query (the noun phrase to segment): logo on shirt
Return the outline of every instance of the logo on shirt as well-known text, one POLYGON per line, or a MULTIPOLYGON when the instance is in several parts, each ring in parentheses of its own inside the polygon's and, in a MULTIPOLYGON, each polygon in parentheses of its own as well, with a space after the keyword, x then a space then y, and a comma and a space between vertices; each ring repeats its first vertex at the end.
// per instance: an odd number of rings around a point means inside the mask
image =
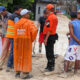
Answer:
POLYGON ((72 48, 69 48, 68 52, 71 52, 72 48))
POLYGON ((25 35, 26 30, 24 29, 17 29, 17 35, 25 35))
POLYGON ((72 55, 71 57, 70 55, 69 60, 73 60, 74 59, 72 55))
POLYGON ((78 51, 77 50, 77 48, 74 48, 74 52, 78 51))
POLYGON ((47 21, 46 24, 47 27, 50 27, 50 21, 47 21))

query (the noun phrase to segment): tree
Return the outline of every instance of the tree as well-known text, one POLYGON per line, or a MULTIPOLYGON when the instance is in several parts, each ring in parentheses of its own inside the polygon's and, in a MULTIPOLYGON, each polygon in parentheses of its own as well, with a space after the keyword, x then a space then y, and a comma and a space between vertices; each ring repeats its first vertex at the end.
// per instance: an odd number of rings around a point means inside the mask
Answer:
POLYGON ((78 3, 80 3, 80 0, 77 0, 78 3))
POLYGON ((2 5, 6 7, 8 11, 13 13, 13 9, 15 5, 19 5, 23 7, 24 8, 26 8, 32 10, 34 13, 35 11, 33 10, 35 10, 33 6, 34 6, 34 0, 0 0, 0 5, 2 5))
POLYGON ((0 6, 4 6, 10 11, 12 11, 13 0, 0 0, 0 6))
POLYGON ((7 2, 7 10, 11 12, 13 12, 13 0, 7 0, 8 4, 7 2))
POLYGON ((32 9, 32 5, 34 1, 35 0, 13 0, 13 4, 16 5, 21 5, 23 8, 32 9))
POLYGON ((13 12, 13 7, 16 5, 20 5, 24 8, 26 8, 32 10, 33 8, 32 9, 34 1, 35 0, 0 0, 0 4, 6 7, 7 7, 8 10, 12 12, 13 12))

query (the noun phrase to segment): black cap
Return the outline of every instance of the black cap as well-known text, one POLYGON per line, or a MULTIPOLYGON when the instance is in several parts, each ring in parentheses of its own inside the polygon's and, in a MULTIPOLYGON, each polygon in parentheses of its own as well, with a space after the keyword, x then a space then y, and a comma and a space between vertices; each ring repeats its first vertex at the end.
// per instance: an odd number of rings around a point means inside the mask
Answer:
POLYGON ((71 12, 70 15, 72 18, 77 18, 77 12, 71 12))

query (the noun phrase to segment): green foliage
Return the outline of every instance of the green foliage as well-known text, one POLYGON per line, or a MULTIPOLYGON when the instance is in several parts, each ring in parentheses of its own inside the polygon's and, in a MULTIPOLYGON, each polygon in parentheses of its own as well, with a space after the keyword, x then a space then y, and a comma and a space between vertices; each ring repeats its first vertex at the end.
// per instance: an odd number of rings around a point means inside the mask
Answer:
MULTIPOLYGON (((26 8, 30 10, 34 9, 33 6, 34 0, 14 0, 13 2, 15 7, 15 5, 20 5, 24 8, 26 8)), ((33 20, 34 19, 34 15, 32 11, 30 14, 30 19, 33 20)))
POLYGON ((2 6, 2 3, 0 1, 0 6, 2 6))
POLYGON ((0 5, 2 5, 6 7, 9 6, 8 8, 10 8, 10 10, 12 10, 11 8, 13 8, 13 6, 15 6, 15 5, 21 5, 23 8, 31 9, 32 8, 32 4, 33 4, 34 0, 0 0, 0 5), (14 5, 12 6, 12 5, 14 5), (11 6, 11 7, 10 6, 11 6))
POLYGON ((70 20, 70 15, 67 13, 63 15, 67 16, 70 20))
POLYGON ((31 11, 30 15, 30 19, 33 20, 34 20, 34 15, 31 11))
POLYGON ((13 0, 7 0, 9 4, 10 3, 13 4, 13 0))
POLYGON ((0 6, 4 6, 7 7, 7 2, 8 4, 7 0, 0 0, 0 6))
POLYGON ((20 5, 24 7, 22 8, 25 8, 30 9, 32 6, 32 2, 33 4, 34 0, 14 0, 13 4, 14 2, 14 5, 20 5))
MULTIPOLYGON (((9 12, 13 12, 13 8, 15 5, 19 5, 23 7, 24 8, 26 8, 32 10, 33 8, 33 6, 34 0, 0 0, 0 6, 4 6, 7 7, 7 8, 9 12)), ((34 20, 32 19, 34 19, 34 14, 32 13, 30 13, 30 19, 34 20)))

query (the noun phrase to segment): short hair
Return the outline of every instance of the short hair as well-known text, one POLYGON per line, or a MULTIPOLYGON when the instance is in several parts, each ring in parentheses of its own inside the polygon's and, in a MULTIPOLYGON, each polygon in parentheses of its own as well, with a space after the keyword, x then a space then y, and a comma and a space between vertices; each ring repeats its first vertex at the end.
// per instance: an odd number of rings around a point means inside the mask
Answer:
POLYGON ((44 9, 43 12, 43 14, 46 14, 46 9, 44 9))
POLYGON ((23 7, 21 6, 18 5, 14 6, 14 11, 16 11, 20 9, 21 8, 23 7))
POLYGON ((70 14, 71 18, 77 18, 77 12, 71 12, 70 14))

